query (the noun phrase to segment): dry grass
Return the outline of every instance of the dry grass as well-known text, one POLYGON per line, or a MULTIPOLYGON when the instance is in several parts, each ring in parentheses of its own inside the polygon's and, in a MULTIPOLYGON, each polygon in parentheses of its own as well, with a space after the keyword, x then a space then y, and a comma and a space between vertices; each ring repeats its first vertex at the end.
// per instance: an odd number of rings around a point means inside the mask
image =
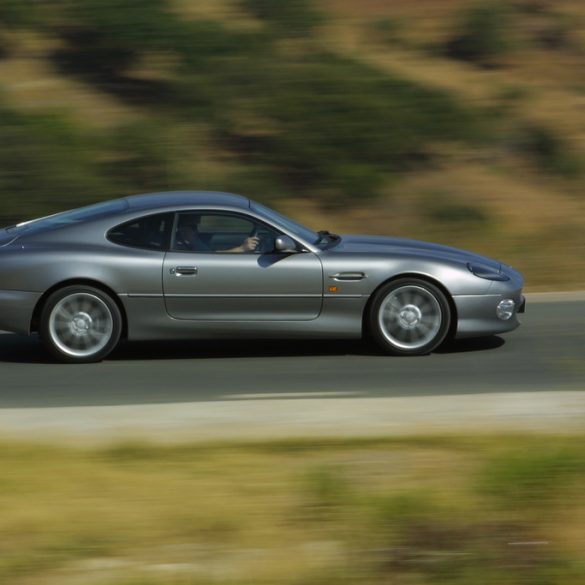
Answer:
MULTIPOLYGON (((365 232, 431 239, 481 252, 512 264, 526 274, 529 289, 585 288, 585 215, 582 177, 570 181, 544 173, 537 165, 518 160, 476 160, 471 152, 448 152, 434 167, 413 173, 387 187, 377 202, 356 199, 342 208, 325 208, 313 200, 279 201, 280 208, 312 226, 342 232, 365 232), (450 209, 473 208, 487 219, 481 225, 473 221, 466 222, 464 214, 452 221, 446 217, 450 209)), ((550 51, 526 42, 518 44, 499 68, 485 69, 448 58, 437 49, 451 35, 463 10, 471 4, 468 0, 418 0, 414 2, 379 0, 318 0, 327 17, 327 24, 319 30, 320 40, 326 48, 422 84, 449 92, 460 102, 475 106, 506 107, 511 127, 542 126, 553 131, 585 160, 585 83, 583 75, 585 60, 585 6, 581 0, 557 0, 545 3, 570 26, 571 46, 550 51), (386 18, 396 23, 399 44, 380 43, 371 33, 372 22, 386 18)), ((47 57, 57 41, 38 34, 14 33, 13 54, 0 61, 0 85, 4 97, 14 106, 27 110, 64 110, 83 125, 108 128, 143 119, 146 113, 78 80, 59 74, 47 57)), ((174 0, 175 8, 188 18, 211 18, 233 27, 261 27, 261 23, 245 15, 236 0, 174 0)), ((206 188, 216 177, 231 177, 234 165, 230 157, 202 137, 202 147, 179 166, 201 180, 192 188, 206 188)), ((523 35, 542 25, 543 15, 524 15, 523 35)), ((262 199, 262 193, 245 193, 249 196, 262 199)))
POLYGON ((524 274, 528 290, 572 289, 577 290, 585 287, 585 199, 559 191, 554 182, 528 180, 519 168, 516 172, 484 166, 478 163, 453 160, 436 169, 410 176, 396 185, 389 186, 387 195, 379 200, 358 204, 348 210, 345 205, 324 210, 310 201, 278 201, 279 209, 318 229, 326 228, 338 233, 364 233, 430 240, 447 245, 469 249, 512 265, 524 274))
MULTIPOLYGON (((538 165, 499 156, 494 160, 473 160, 474 152, 443 152, 441 162, 432 169, 424 170, 388 187, 387 194, 382 200, 355 206, 350 212, 334 209, 321 216, 310 206, 305 209, 306 221, 344 232, 361 231, 437 240, 450 245, 466 247, 515 265, 526 275, 528 289, 583 288, 585 283, 585 213, 582 177, 570 184, 561 178, 544 176, 538 165), (475 210, 487 219, 483 224, 447 216, 452 207, 475 210)), ((498 68, 483 68, 448 58, 439 48, 452 33, 462 11, 472 3, 465 0, 422 0, 418 2, 387 2, 372 0, 357 3, 346 0, 321 0, 331 19, 323 31, 326 46, 375 67, 450 93, 461 102, 480 107, 505 107, 511 124, 517 127, 545 127, 563 139, 584 161, 585 157, 585 94, 582 83, 585 58, 585 5, 577 0, 544 3, 569 26, 571 46, 556 50, 544 50, 525 40, 549 17, 538 12, 517 18, 523 29, 516 32, 524 38, 498 68), (372 31, 372 22, 394 22, 398 42, 381 42, 372 31)))
POLYGON ((23 33, 14 36, 14 42, 10 56, 0 60, 0 88, 5 99, 24 111, 50 111, 65 112, 81 125, 89 127, 108 128, 124 123, 130 123, 140 118, 141 114, 138 109, 127 106, 118 100, 94 89, 89 85, 60 74, 48 58, 48 54, 57 48, 58 44, 54 40, 35 33, 23 33))
POLYGON ((585 454, 582 437, 476 437, 292 441, 276 443, 157 446, 129 444, 102 449, 69 449, 7 443, 0 445, 0 580, 12 585, 104 583, 108 585, 137 584, 256 583, 481 583, 485 572, 510 584, 521 575, 524 583, 535 583, 551 570, 558 576, 554 583, 576 583, 585 576, 585 567, 577 562, 585 544, 581 521, 585 507, 585 454), (539 545, 509 545, 518 541, 539 545))

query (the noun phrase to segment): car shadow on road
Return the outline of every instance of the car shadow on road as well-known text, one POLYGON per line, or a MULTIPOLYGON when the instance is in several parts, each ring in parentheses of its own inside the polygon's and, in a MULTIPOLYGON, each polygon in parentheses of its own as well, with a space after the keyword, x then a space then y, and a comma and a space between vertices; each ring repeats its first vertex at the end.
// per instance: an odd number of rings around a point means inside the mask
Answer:
POLYGON ((0 363, 44 364, 54 364, 55 360, 44 348, 38 336, 26 336, 14 334, 2 334, 0 337, 0 363))
POLYGON ((502 347, 506 342, 504 338, 494 335, 493 336, 477 338, 453 340, 446 343, 433 353, 442 354, 450 354, 472 352, 477 352, 496 349, 502 347))
MULTIPOLYGON (((242 339, 238 340, 132 342, 122 343, 108 359, 119 361, 152 359, 163 360, 190 359, 240 358, 332 356, 372 356, 389 357, 372 344, 357 340, 299 340, 295 341, 242 339)), ((500 337, 493 336, 488 338, 451 341, 434 353, 448 354, 492 350, 500 347, 506 342, 500 337)))
MULTIPOLYGON (((168 360, 183 360, 239 358, 342 356, 368 356, 388 357, 372 344, 357 340, 274 340, 241 339, 237 340, 182 340, 122 342, 105 362, 168 360)), ((0 363, 45 364, 59 365, 45 349, 37 336, 30 337, 8 334, 0 335, 0 363)), ((434 353, 440 354, 453 354, 494 350, 504 345, 505 341, 501 337, 493 336, 475 339, 454 340, 447 343, 434 353)))

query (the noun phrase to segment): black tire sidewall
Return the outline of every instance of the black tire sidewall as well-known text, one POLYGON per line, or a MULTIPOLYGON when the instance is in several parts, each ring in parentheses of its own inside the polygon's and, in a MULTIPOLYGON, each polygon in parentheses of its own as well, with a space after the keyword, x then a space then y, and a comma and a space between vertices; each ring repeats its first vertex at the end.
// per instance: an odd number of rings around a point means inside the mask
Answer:
POLYGON ((375 294, 368 315, 368 332, 373 340, 382 351, 389 354, 406 356, 427 354, 438 348, 445 340, 450 329, 452 314, 448 300, 444 292, 435 285, 423 279, 409 278, 402 278, 386 283, 375 294), (378 315, 382 303, 389 293, 404 286, 417 286, 425 289, 433 295, 439 304, 442 315, 441 325, 435 337, 424 346, 411 350, 398 347, 391 344, 381 331, 378 322, 378 315))
POLYGON ((57 290, 49 296, 44 304, 41 314, 40 331, 41 338, 48 351, 59 361, 69 363, 90 363, 102 361, 118 344, 122 331, 122 316, 119 307, 109 294, 97 288, 86 285, 72 285, 57 290), (49 328, 49 323, 51 314, 58 302, 70 295, 79 293, 88 293, 97 297, 106 304, 112 316, 113 328, 112 334, 107 344, 99 351, 89 356, 79 357, 65 353, 54 343, 49 328))

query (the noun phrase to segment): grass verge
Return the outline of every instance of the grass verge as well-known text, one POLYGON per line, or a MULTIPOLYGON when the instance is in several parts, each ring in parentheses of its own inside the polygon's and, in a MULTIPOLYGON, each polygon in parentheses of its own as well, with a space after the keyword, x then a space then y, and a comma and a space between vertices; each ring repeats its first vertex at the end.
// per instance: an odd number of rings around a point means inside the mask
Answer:
POLYGON ((314 440, 240 444, 234 443, 163 446, 126 443, 105 448, 79 449, 3 442, 0 446, 0 581, 15 585, 42 584, 175 585, 250 583, 258 584, 429 583, 577 584, 585 577, 583 521, 585 517, 585 444, 582 437, 522 436, 494 437, 423 437, 403 439, 314 440))

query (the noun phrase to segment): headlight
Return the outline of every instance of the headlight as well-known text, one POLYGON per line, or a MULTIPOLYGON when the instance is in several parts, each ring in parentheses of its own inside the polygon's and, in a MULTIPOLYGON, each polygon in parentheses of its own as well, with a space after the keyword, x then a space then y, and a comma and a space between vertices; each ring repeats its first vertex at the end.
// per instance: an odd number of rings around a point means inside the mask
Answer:
POLYGON ((494 281, 506 281, 510 280, 508 276, 502 272, 499 272, 492 268, 484 266, 467 263, 468 269, 476 276, 483 279, 494 281))
POLYGON ((497 317, 502 320, 509 320, 514 314, 515 308, 515 304, 514 300, 510 299, 504 299, 498 304, 496 309, 497 317))

